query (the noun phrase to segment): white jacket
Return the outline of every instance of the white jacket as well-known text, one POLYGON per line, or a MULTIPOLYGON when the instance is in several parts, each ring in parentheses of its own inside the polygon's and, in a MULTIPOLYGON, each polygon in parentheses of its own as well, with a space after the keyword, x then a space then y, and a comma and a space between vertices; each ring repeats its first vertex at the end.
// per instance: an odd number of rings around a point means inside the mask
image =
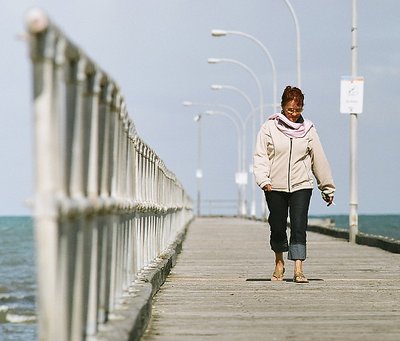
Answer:
POLYGON ((332 177, 330 167, 325 155, 316 130, 313 125, 303 138, 292 138, 287 136, 277 128, 273 120, 267 120, 262 126, 258 134, 256 146, 253 161, 253 166, 255 178, 258 185, 262 188, 268 184, 272 184, 272 189, 276 191, 293 192, 302 189, 313 189, 313 174, 317 181, 317 185, 323 194, 332 196, 335 191, 335 186, 332 177))

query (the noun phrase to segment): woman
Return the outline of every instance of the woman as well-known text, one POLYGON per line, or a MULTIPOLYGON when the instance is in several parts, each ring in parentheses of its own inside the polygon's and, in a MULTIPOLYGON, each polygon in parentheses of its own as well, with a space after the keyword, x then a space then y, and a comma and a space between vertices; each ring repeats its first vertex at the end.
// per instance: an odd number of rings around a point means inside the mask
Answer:
POLYGON ((283 92, 281 104, 282 109, 281 113, 273 115, 263 124, 258 134, 254 158, 254 173, 257 184, 263 189, 268 207, 270 212, 268 220, 270 227, 270 242, 271 248, 275 253, 275 268, 271 280, 282 281, 285 271, 283 253, 288 251, 288 259, 294 261, 294 283, 309 283, 303 272, 303 262, 306 258, 306 232, 308 220, 308 213, 313 185, 313 174, 317 181, 317 185, 322 194, 322 197, 329 207, 333 202, 335 187, 328 162, 325 155, 315 128, 312 122, 302 117, 304 102, 304 96, 301 90, 295 87, 287 86, 283 92), (289 244, 286 235, 288 211, 290 215, 290 226, 291 230, 289 244))

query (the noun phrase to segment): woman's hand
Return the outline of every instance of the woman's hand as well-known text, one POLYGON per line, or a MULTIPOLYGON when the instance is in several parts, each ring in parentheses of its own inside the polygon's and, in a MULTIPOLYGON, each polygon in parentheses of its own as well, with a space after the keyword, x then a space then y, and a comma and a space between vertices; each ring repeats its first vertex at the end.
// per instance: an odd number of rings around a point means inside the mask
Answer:
POLYGON ((322 196, 324 201, 327 202, 327 206, 329 206, 333 204, 334 205, 335 205, 333 199, 334 201, 334 197, 332 194, 331 196, 327 195, 324 195, 322 196))
POLYGON ((272 185, 270 184, 268 184, 264 186, 263 189, 263 190, 267 192, 271 192, 272 190, 272 185))

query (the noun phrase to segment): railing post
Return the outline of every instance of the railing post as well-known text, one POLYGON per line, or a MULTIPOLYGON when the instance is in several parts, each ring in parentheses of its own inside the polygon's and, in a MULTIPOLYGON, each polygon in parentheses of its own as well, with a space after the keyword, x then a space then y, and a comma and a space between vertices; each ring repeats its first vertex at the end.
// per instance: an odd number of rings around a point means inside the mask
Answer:
MULTIPOLYGON (((37 246, 38 285, 39 289, 38 296, 38 301, 41 311, 38 321, 42 339, 49 340, 57 336, 57 324, 55 316, 54 303, 56 299, 56 277, 52 275, 57 271, 59 231, 57 221, 57 204, 54 194, 57 190, 57 185, 54 164, 56 157, 55 145, 57 130, 52 109, 55 107, 54 78, 54 59, 55 37, 54 33, 39 37, 31 47, 31 56, 33 64, 34 84, 34 115, 36 130, 35 140, 36 151, 35 155, 36 161, 36 189, 34 213, 35 217, 35 235, 37 246)), ((36 27, 27 22, 32 33, 36 33, 36 27)))
MULTIPOLYGON (((93 205, 98 205, 97 200, 100 194, 99 187, 99 137, 100 93, 101 89, 100 87, 103 76, 101 72, 96 72, 91 75, 88 91, 91 115, 89 156, 88 175, 88 188, 87 193, 89 200, 93 201, 93 205)), ((90 222, 92 233, 90 261, 90 275, 88 301, 88 318, 86 330, 86 335, 95 335, 97 331, 97 320, 99 296, 99 266, 101 254, 100 252, 101 224, 101 219, 100 218, 93 218, 90 222)))

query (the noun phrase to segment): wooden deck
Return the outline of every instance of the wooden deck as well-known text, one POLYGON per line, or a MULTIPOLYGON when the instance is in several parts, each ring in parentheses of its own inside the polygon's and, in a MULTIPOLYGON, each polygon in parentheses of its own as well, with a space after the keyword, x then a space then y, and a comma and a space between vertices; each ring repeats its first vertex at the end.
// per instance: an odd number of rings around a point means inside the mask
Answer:
POLYGON ((154 298, 152 320, 142 340, 337 340, 400 340, 400 254, 395 254, 372 247, 351 244, 344 240, 308 232, 308 258, 304 265, 304 272, 311 282, 307 284, 297 284, 292 281, 293 263, 286 260, 286 276, 284 282, 271 282, 270 277, 274 267, 273 254, 269 247, 269 233, 264 223, 232 218, 198 218, 191 225, 176 265, 165 283, 154 298))

